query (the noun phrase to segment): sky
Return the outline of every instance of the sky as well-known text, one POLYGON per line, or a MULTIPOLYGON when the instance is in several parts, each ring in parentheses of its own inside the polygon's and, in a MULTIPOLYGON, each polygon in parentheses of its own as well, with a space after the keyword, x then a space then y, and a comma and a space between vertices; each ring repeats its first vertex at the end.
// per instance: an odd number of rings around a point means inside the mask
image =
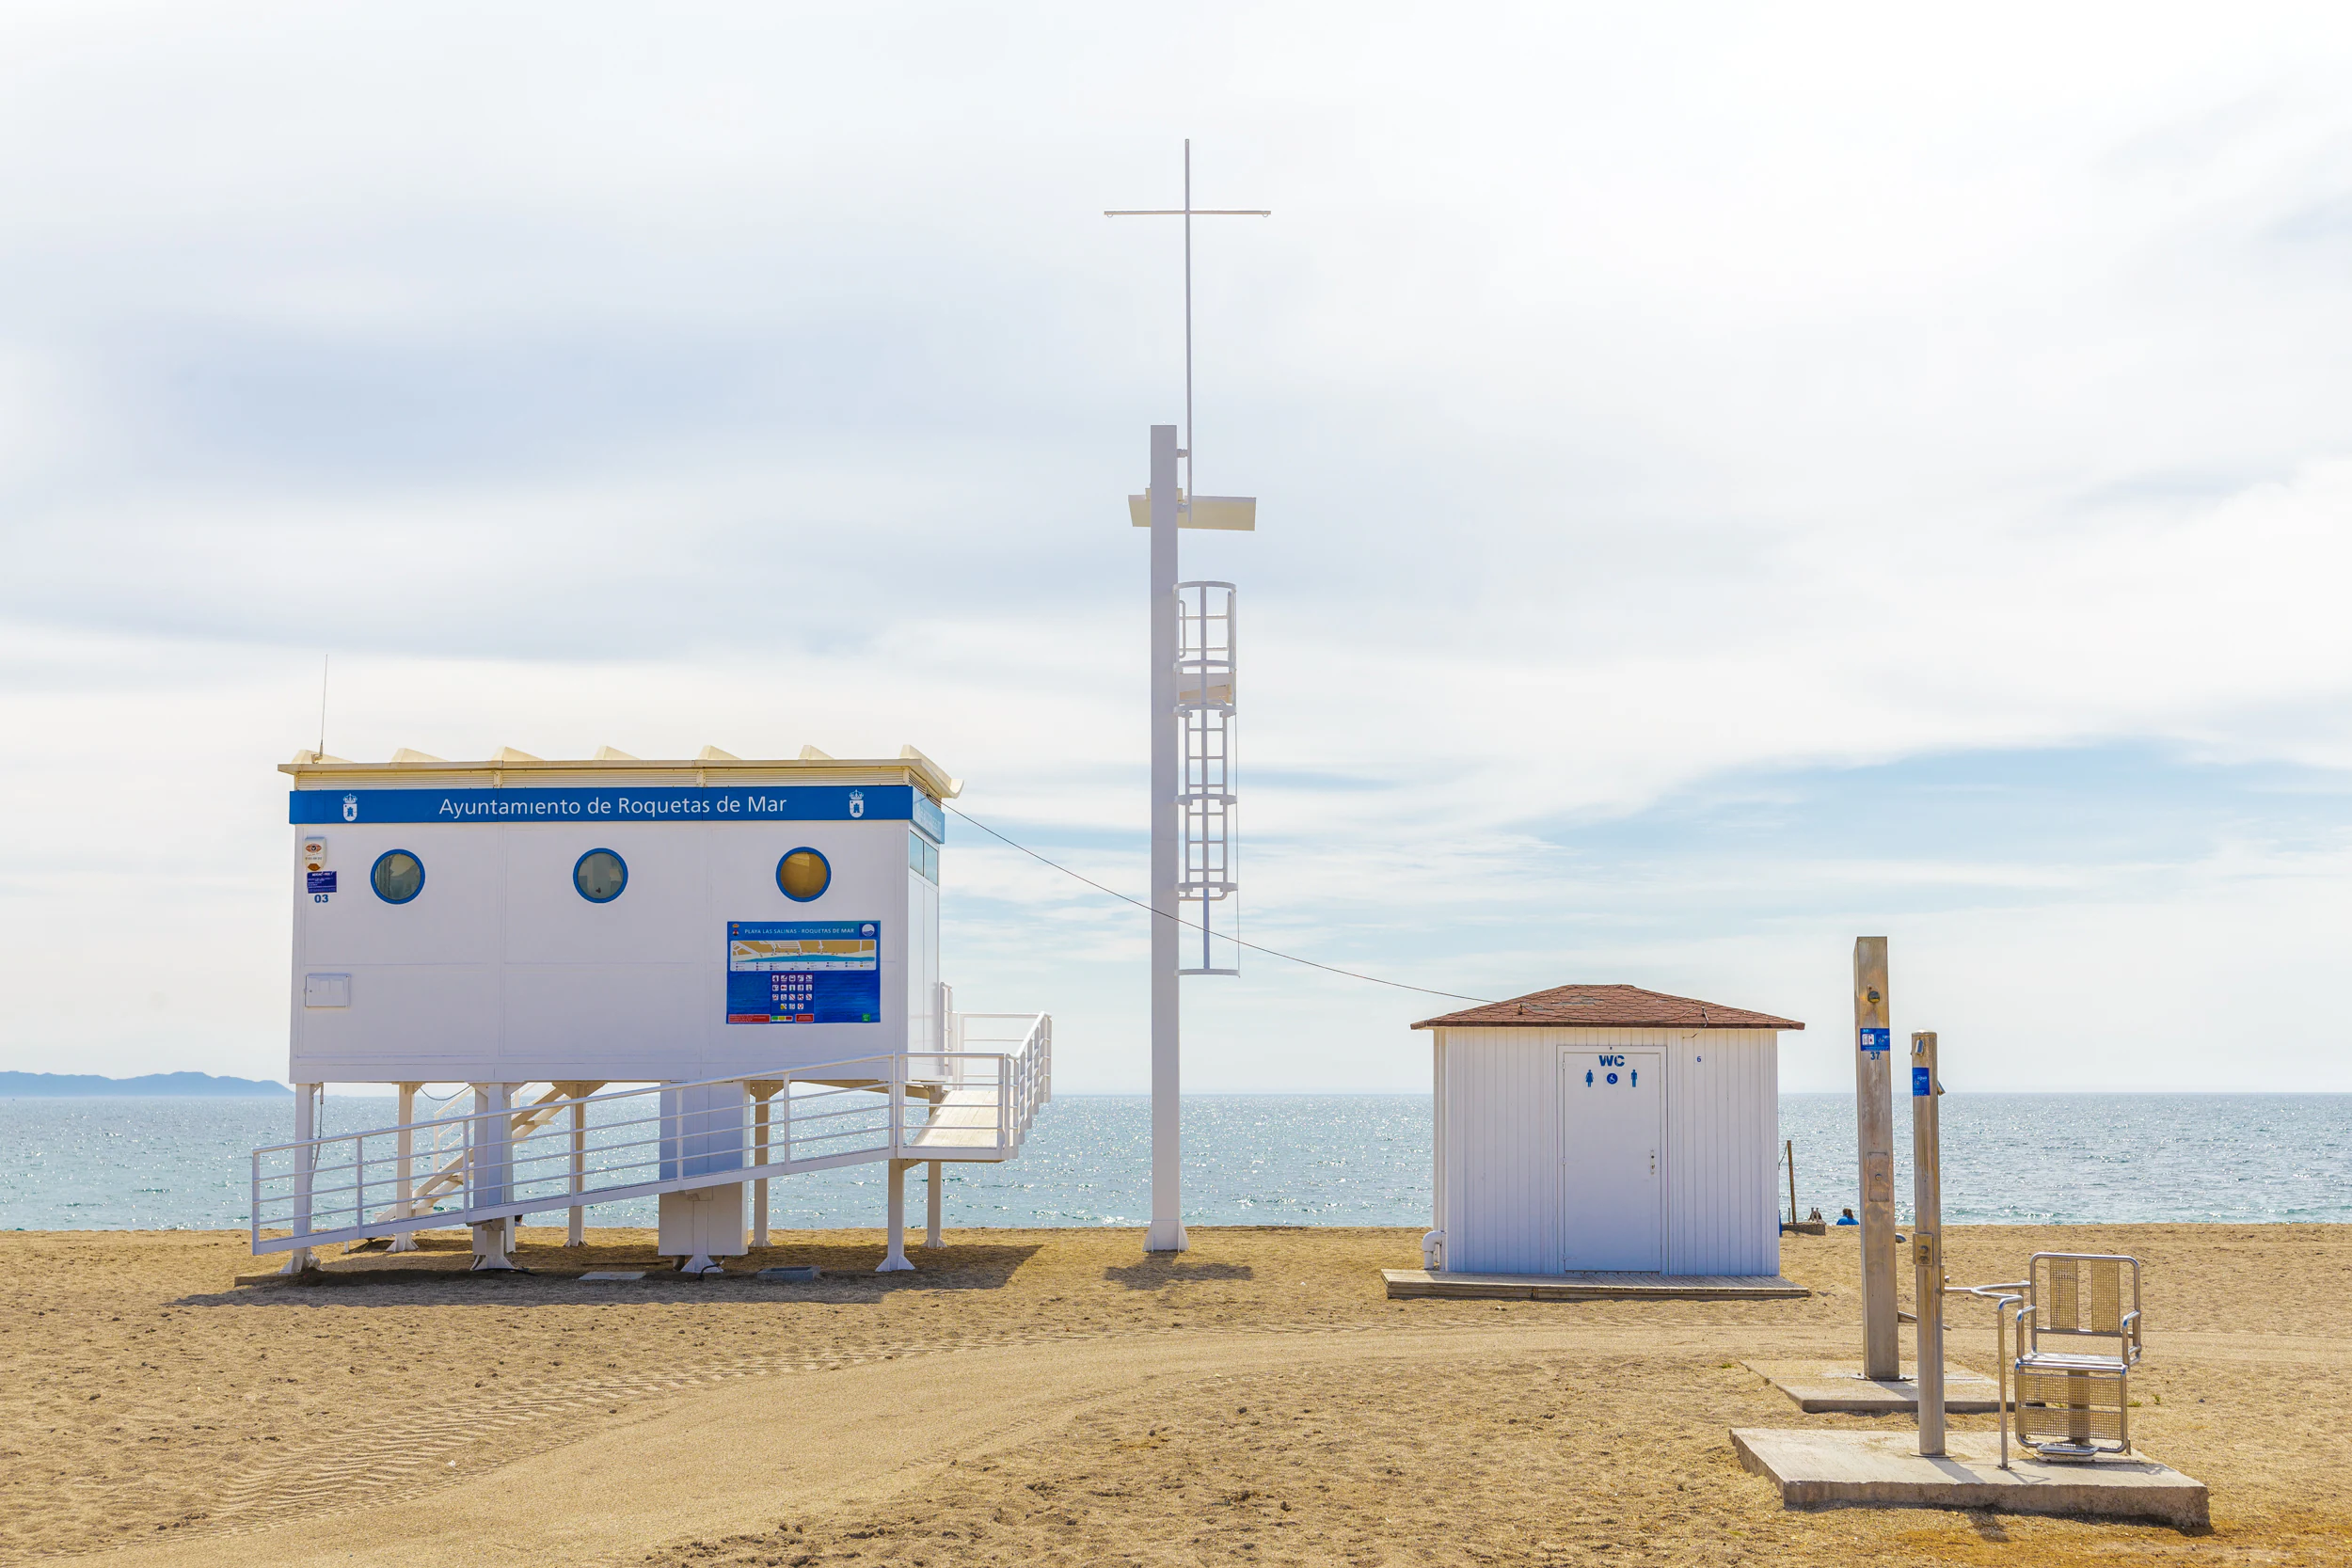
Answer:
MULTIPOLYGON (((285 759, 318 740, 321 657, 332 654, 326 742, 340 756, 737 752, 930 753, 967 782, 962 810, 1094 879, 1144 892, 1146 556, 1121 499, 1144 485, 1148 427, 1183 412, 1182 263, 1175 225, 1102 212, 1177 203, 1186 135, 1200 204, 1274 211, 1198 224, 1195 276, 1200 487, 1259 498, 1257 533, 1187 535, 1184 572, 1239 583, 1243 922, 1253 942, 1418 987, 1493 998, 1570 982, 1625 982, 1805 1020, 1782 1049, 1785 1089, 1850 1085, 1851 942, 1888 936, 1896 1029, 1935 1028, 1953 1089, 2352 1089, 2352 1031, 2339 1008, 2352 940, 2352 17, 2327 7, 1805 8, 955 7, 111 5, 83 0, 0 13, 0 1069, 285 1075, 285 759)), ((1135 1091, 1149 1083, 1145 918, 955 822, 944 863, 946 971, 965 1007, 1053 1012, 1060 1090, 1135 1091)), ((1460 1004, 1247 954, 1241 977, 1186 980, 1186 1086, 1201 1090, 1425 1090, 1428 1016, 1460 1004)))

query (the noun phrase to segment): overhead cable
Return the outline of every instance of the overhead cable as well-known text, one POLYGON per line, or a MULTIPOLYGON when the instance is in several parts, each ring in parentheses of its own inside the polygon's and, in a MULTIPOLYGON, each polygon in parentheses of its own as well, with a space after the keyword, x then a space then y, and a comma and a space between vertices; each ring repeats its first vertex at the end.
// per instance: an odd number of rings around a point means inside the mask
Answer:
MULTIPOLYGON (((1096 881, 1012 839, 951 804, 946 809, 991 836, 1055 870, 1109 896, 1191 929, 1206 931, 1206 927, 1155 909, 1149 904, 1096 881)), ((1495 1000, 1455 993, 1346 970, 1233 937, 1225 938, 1234 945, 1318 970, 1365 982, 1457 1000, 1485 1003, 1495 1000)))

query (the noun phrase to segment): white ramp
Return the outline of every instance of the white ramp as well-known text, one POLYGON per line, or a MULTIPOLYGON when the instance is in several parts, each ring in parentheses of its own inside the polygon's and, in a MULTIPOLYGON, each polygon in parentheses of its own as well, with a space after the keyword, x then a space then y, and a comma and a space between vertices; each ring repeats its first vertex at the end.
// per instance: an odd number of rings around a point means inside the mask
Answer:
POLYGON ((895 1053, 571 1098, 549 1096, 523 1108, 494 1110, 264 1148, 251 1156, 251 1241, 256 1255, 456 1226, 866 1163, 892 1161, 1000 1161, 1015 1156, 1051 1090, 1051 1020, 1018 1014, 1019 1031, 1002 1030, 1007 1051, 895 1053), (435 1136, 449 1137, 455 1127, 460 1147, 437 1152, 435 1136))

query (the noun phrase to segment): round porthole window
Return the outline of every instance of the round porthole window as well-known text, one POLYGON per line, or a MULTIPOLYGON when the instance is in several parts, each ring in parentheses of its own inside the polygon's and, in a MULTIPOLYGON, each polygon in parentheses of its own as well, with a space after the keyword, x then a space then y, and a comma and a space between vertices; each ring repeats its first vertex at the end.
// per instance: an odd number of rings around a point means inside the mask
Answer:
POLYGON ((573 877, 576 889, 583 898, 595 903, 607 903, 618 897, 628 883, 628 870, 625 863, 618 854, 609 849, 598 848, 583 853, 576 863, 573 877))
POLYGON ((830 883, 831 873, 829 863, 821 853, 813 848, 802 847, 788 852, 778 863, 776 878, 780 889, 787 897, 800 902, 812 901, 825 893, 830 883))
POLYGON ((393 849, 381 854, 373 863, 370 876, 371 885, 377 895, 388 903, 404 904, 415 898, 421 891, 424 881, 424 869, 420 859, 405 849, 393 849))

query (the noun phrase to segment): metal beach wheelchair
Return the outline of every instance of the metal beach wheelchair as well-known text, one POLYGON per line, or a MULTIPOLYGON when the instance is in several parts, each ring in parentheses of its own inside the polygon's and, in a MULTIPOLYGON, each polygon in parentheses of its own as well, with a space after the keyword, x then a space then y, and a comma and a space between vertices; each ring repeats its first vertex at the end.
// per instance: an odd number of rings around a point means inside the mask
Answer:
POLYGON ((2008 1439, 2012 1423, 2018 1442, 2043 1460, 2080 1463, 2130 1452, 2128 1380, 2143 1351, 2138 1260, 2126 1255, 2034 1254, 2026 1280, 1963 1289, 1996 1304, 1996 1359, 2010 1388, 2003 1388, 2002 1465, 2006 1468, 2008 1439), (2009 1324, 2014 1323, 2015 1354, 2010 1355, 2009 1324))

